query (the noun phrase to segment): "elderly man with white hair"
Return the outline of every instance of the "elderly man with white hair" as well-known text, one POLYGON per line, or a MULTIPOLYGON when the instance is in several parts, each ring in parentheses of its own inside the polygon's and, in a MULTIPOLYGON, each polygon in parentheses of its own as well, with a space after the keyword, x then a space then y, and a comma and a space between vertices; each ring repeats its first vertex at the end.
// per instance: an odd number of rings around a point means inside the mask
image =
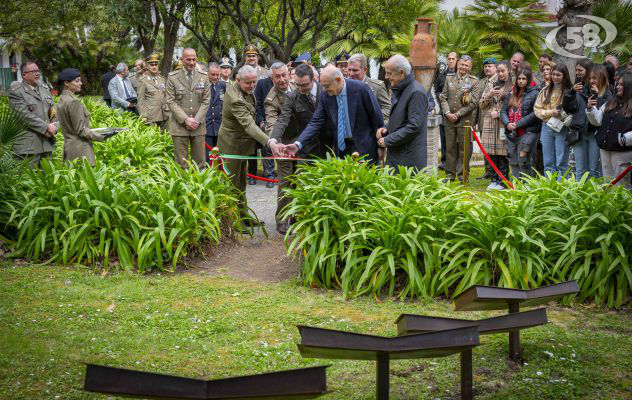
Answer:
POLYGON ((116 76, 109 81, 108 88, 111 98, 112 108, 132 112, 138 114, 136 107, 137 94, 129 78, 128 79, 129 71, 128 67, 124 62, 120 62, 115 69, 116 76))
POLYGON ((323 89, 318 98, 315 111, 309 123, 294 143, 285 145, 280 144, 271 146, 274 154, 285 153, 294 155, 308 143, 316 137, 323 128, 328 128, 333 132, 334 152, 339 158, 357 152, 362 156, 366 156, 367 161, 374 163, 378 161, 376 133, 378 129, 384 127, 383 115, 372 91, 365 83, 354 80, 345 79, 340 70, 333 66, 327 66, 322 73, 320 82, 323 89))
MULTIPOLYGON (((255 151, 255 147, 257 142, 263 146, 267 145, 269 137, 257 124, 255 120, 256 113, 254 92, 257 82, 257 70, 251 66, 246 64, 238 70, 235 82, 228 84, 224 99, 222 115, 222 121, 219 132, 218 146, 221 152, 234 155, 251 156, 255 151)), ((248 216, 245 193, 247 182, 247 160, 239 159, 225 159, 224 164, 232 183, 238 189, 240 211, 243 217, 248 216)), ((247 226, 256 226, 257 222, 249 218, 244 220, 247 226)))
POLYGON ((388 127, 377 130, 378 146, 388 148, 386 164, 398 170, 398 166, 412 167, 417 171, 421 170, 427 166, 427 120, 428 96, 421 84, 416 81, 410 62, 403 56, 398 54, 391 57, 385 64, 386 79, 390 81, 392 92, 392 107, 388 127))

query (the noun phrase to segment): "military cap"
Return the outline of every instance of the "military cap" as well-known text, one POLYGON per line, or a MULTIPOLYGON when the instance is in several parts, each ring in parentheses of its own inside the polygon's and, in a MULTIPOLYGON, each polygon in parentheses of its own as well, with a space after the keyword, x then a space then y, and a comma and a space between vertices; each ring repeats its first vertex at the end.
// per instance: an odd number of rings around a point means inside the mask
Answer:
POLYGON ((59 82, 71 81, 75 79, 80 76, 80 72, 78 69, 72 68, 66 68, 60 72, 58 79, 59 82))
POLYGON ((485 59, 484 58, 483 65, 492 64, 497 64, 497 62, 496 58, 492 57, 489 57, 485 59))
POLYGON ((253 44, 248 44, 244 49, 244 54, 254 54, 259 55, 259 49, 253 44))
POLYGON ((159 63, 160 61, 160 56, 156 53, 152 53, 151 55, 145 58, 145 62, 148 63, 159 63))
POLYGON ((233 61, 228 57, 223 57, 218 63, 220 67, 226 67, 233 68, 233 61))
POLYGON ((337 65, 343 63, 348 63, 350 56, 348 53, 341 53, 335 57, 336 66, 337 65))
POLYGON ((307 63, 311 62, 311 53, 310 55, 309 51, 298 56, 295 61, 296 63, 307 62, 307 63))

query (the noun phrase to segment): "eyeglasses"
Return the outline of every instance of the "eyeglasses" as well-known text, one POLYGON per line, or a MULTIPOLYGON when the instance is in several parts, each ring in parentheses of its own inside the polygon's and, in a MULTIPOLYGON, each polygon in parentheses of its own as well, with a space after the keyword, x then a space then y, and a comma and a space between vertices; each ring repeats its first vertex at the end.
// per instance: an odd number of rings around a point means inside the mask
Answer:
POLYGON ((40 73, 40 70, 38 69, 36 70, 25 71, 22 73, 26 74, 31 73, 40 73))

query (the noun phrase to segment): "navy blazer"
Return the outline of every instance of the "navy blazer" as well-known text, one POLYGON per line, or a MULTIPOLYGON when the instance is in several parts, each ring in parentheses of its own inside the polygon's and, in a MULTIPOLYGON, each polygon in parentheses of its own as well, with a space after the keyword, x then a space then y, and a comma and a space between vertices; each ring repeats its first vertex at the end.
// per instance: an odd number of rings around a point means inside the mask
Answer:
POLYGON ((220 80, 217 84, 215 84, 216 89, 215 91, 211 85, 211 97, 209 107, 205 118, 206 132, 206 136, 218 136, 221 120, 222 111, 224 95, 226 91, 226 83, 220 80))
MULTIPOLYGON (((368 85, 361 81, 345 79, 347 96, 349 118, 355 149, 360 155, 368 155, 367 159, 373 162, 377 161, 377 147, 376 130, 384 126, 383 115, 375 97, 368 85)), ((339 155, 337 135, 338 116, 336 96, 331 96, 323 89, 317 103, 315 111, 310 121, 296 140, 302 144, 310 142, 327 124, 333 134, 334 150, 335 154, 339 155)))

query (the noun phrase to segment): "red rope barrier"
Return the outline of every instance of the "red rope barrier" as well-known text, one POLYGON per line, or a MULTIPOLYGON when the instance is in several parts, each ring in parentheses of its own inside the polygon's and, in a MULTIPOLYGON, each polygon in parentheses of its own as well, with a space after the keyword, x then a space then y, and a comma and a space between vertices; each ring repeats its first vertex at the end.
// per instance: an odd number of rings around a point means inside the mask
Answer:
POLYGON ((616 185, 619 181, 625 177, 631 170, 632 172, 632 165, 629 165, 626 169, 613 180, 612 180, 608 186, 608 187, 616 185))
MULTIPOLYGON (((224 172, 226 172, 223 166, 223 160, 221 156, 211 154, 210 157, 209 164, 212 168, 215 160, 219 160, 219 168, 224 172)), ((277 179, 273 179, 261 177, 248 173, 247 172, 247 177, 266 182, 278 183, 280 181, 277 179)), ((207 150, 212 151, 213 149, 205 142, 205 146, 207 150)), ((273 157, 264 157, 264 159, 276 159, 273 157)))
POLYGON ((484 148, 481 143, 477 135, 476 131, 472 128, 472 133, 474 137, 474 138, 482 152, 484 156, 495 171, 502 180, 512 189, 514 189, 514 187, 512 183, 507 179, 493 162, 484 148))

